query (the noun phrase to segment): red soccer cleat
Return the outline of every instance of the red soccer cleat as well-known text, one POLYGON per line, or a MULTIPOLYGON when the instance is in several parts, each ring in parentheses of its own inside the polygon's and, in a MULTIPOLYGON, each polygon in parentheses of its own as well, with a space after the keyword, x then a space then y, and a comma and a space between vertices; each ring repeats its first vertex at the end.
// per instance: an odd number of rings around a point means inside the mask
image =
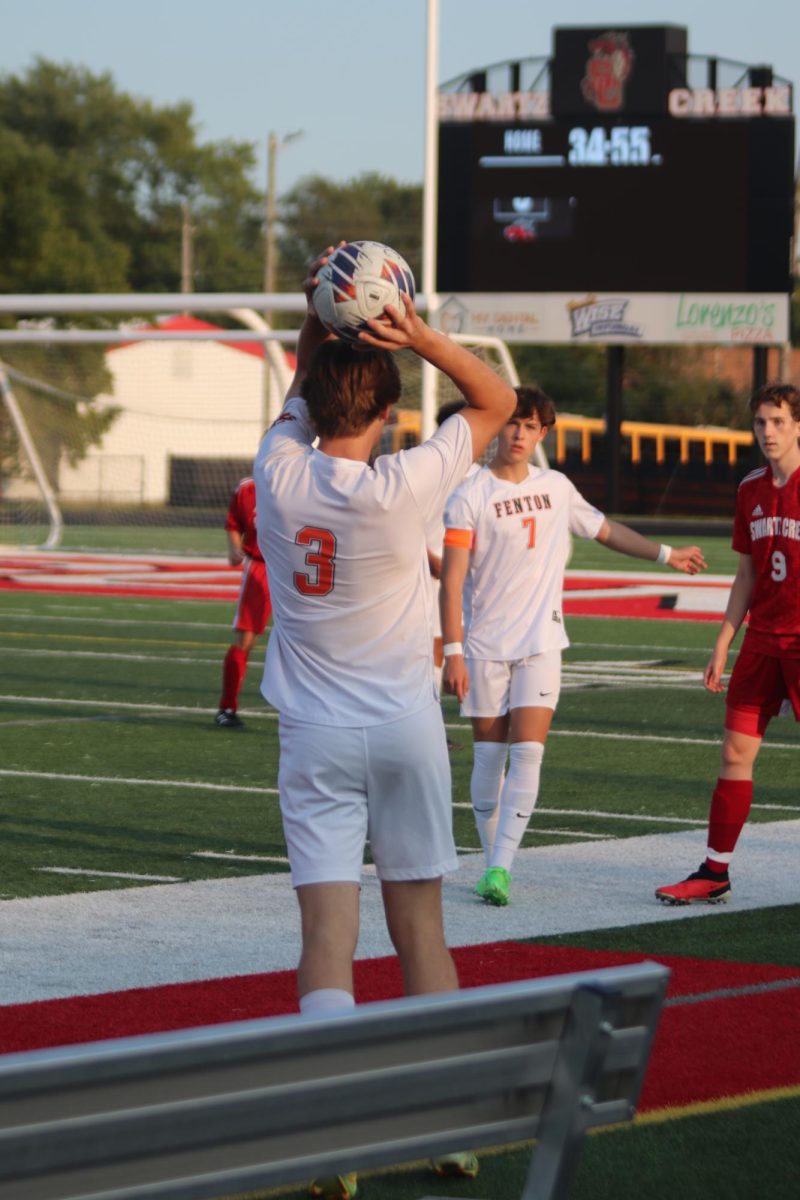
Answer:
POLYGON ((655 895, 657 899, 672 905, 685 905, 695 903, 705 903, 714 904, 728 901, 731 891, 730 882, 727 872, 721 873, 713 872, 703 863, 697 871, 681 882, 656 889, 655 895))

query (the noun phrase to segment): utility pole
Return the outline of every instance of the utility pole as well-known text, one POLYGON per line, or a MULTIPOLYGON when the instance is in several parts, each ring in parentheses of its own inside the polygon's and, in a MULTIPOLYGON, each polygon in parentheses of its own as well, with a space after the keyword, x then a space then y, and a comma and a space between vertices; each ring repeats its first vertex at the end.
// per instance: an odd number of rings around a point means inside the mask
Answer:
POLYGON ((194 228, 191 224, 189 205, 184 201, 181 206, 182 212, 181 241, 181 293, 186 294, 193 292, 193 240, 194 228))
MULTIPOLYGON (((279 150, 302 136, 303 130, 298 130, 287 134, 280 138, 274 131, 270 131, 267 140, 267 182, 265 215, 266 219, 265 238, 264 284, 264 292, 270 294, 274 293, 276 280, 278 255, 277 246, 277 159, 279 150)), ((268 324, 272 326, 272 313, 268 311, 263 315, 268 324)))

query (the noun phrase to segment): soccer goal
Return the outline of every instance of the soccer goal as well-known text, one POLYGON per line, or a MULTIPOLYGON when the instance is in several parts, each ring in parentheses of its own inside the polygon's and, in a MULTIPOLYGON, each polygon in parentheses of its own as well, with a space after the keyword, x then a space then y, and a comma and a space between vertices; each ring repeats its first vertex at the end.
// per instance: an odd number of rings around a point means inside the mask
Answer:
MULTIPOLYGON (((158 298, 162 316, 115 327, 107 310, 105 329, 48 329, 41 324, 0 331, 0 543, 5 546, 202 555, 223 553, 223 519, 232 488, 249 472, 261 435, 279 410, 294 369, 293 350, 298 330, 271 331, 257 313, 241 304, 229 305, 224 314, 250 327, 224 328, 185 311, 164 316, 172 298, 158 298)), ((396 450, 420 440, 423 431, 421 362, 413 353, 398 355, 403 385, 402 418, 380 450, 396 450)), ((519 380, 508 348, 500 339, 457 337, 515 386, 519 380)), ((444 375, 436 375, 435 410, 459 395, 444 375)), ((64 301, 80 299, 101 313, 103 297, 60 298, 64 301)), ((190 303, 208 311, 212 298, 192 296, 190 303)), ((129 309, 142 299, 125 297, 129 309)), ((188 297, 176 301, 185 309, 188 297)))

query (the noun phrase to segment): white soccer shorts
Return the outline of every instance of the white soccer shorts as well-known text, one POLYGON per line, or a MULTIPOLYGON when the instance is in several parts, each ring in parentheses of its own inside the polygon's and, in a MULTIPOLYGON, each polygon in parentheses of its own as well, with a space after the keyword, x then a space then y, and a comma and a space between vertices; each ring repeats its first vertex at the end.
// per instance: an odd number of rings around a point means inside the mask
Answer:
POLYGON ((485 718, 501 716, 513 709, 528 707, 556 708, 561 687, 561 651, 556 649, 514 661, 500 661, 468 658, 464 659, 469 675, 469 690, 461 706, 461 715, 466 717, 485 718))
POLYGON ((279 784, 281 810, 294 887, 327 882, 360 882, 366 838, 380 879, 390 881, 435 879, 456 870, 458 865, 452 830, 451 781, 445 733, 439 704, 433 704, 410 716, 384 724, 362 728, 323 726, 279 718, 280 749, 279 784))

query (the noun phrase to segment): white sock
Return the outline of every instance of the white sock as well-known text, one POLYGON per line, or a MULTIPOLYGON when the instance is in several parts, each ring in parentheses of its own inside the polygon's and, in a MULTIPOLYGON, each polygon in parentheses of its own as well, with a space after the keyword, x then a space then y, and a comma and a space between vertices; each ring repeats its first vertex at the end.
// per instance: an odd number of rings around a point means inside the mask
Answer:
POLYGON ((355 1007, 355 1000, 351 993, 342 989, 325 988, 313 990, 300 997, 299 1003, 300 1011, 303 1015, 314 1016, 334 1015, 348 1011, 355 1007))
POLYGON ((470 789, 471 797, 477 830, 488 866, 495 839, 499 810, 499 803, 508 748, 506 743, 486 741, 475 741, 474 746, 474 755, 470 789))
POLYGON ((509 870, 527 827, 538 796, 541 766, 545 746, 538 742, 521 742, 510 745, 510 765, 500 799, 498 824, 491 859, 491 866, 509 870))

